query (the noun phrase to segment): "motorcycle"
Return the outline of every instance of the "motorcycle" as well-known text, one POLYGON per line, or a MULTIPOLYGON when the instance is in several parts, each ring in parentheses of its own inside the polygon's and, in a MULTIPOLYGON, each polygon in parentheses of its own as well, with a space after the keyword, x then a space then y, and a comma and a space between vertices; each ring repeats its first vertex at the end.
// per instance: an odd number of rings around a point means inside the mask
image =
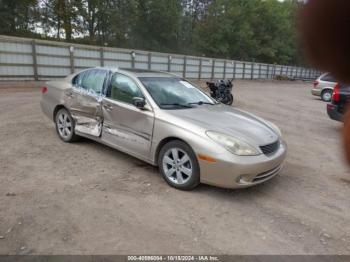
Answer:
POLYGON ((212 98, 213 98, 219 102, 229 105, 232 105, 233 101, 232 89, 233 87, 232 80, 220 80, 216 82, 206 82, 207 85, 210 90, 210 94, 212 98))

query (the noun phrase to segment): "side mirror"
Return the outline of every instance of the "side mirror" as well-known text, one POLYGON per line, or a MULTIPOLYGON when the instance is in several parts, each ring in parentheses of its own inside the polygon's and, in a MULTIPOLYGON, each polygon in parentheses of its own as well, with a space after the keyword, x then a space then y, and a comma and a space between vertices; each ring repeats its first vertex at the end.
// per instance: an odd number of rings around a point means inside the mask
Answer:
POLYGON ((138 108, 140 109, 144 109, 144 108, 146 104, 145 99, 140 97, 134 97, 133 100, 133 105, 138 108))

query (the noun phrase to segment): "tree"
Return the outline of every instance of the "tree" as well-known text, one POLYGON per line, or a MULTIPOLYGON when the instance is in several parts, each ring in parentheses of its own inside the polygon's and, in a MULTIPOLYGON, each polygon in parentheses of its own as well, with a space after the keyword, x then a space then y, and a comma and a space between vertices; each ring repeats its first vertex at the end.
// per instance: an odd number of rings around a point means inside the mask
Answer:
POLYGON ((79 4, 79 0, 43 0, 40 7, 41 21, 43 28, 45 33, 49 35, 53 28, 57 39, 60 39, 62 34, 68 42, 72 39, 72 37, 74 24, 77 19, 77 12, 79 4))
POLYGON ((195 42, 195 49, 207 55, 251 61, 257 61, 271 63, 282 63, 286 64, 295 62, 298 55, 297 49, 296 32, 294 24, 294 14, 298 5, 296 1, 289 0, 282 2, 274 0, 217 0, 211 3, 203 17, 199 22, 194 32, 195 42))
POLYGON ((111 45, 123 47, 130 47, 131 44, 129 43, 135 21, 136 13, 136 1, 132 0, 114 0, 110 1, 105 1, 106 4, 102 7, 99 13, 98 20, 98 26, 99 38, 98 42, 101 44, 107 43, 111 45))
POLYGON ((304 64, 303 60, 297 45, 296 29, 294 24, 296 10, 301 3, 297 0, 286 0, 282 1, 274 0, 0 0, 0 33, 38 37, 43 33, 43 37, 61 39, 82 43, 116 46, 121 47, 190 54, 260 62, 290 64, 304 64))
POLYGON ((180 27, 181 15, 182 11, 180 2, 176 0, 170 0, 166 1, 160 0, 137 0, 136 13, 136 20, 132 32, 132 38, 131 42, 133 42, 135 46, 152 50, 167 51, 176 50, 178 46, 178 42, 180 27))
POLYGON ((214 0, 182 0, 182 5, 183 13, 181 21, 180 36, 179 42, 180 50, 187 53, 187 52, 196 53, 196 50, 193 45, 194 33, 200 20, 202 19, 206 12, 208 7, 212 2, 214 0))
POLYGON ((24 35, 32 30, 31 25, 33 24, 34 12, 37 5, 37 0, 0 0, 0 34, 20 34, 24 35))

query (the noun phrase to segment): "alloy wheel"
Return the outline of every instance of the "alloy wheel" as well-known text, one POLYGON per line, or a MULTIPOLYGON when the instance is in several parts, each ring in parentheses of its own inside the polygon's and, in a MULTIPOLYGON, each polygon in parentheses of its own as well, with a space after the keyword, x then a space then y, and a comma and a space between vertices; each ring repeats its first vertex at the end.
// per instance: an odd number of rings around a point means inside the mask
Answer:
POLYGON ((73 130, 72 122, 70 118, 66 112, 62 111, 61 111, 58 116, 57 119, 57 125, 58 131, 61 137, 68 140, 71 135, 73 130))
POLYGON ((162 160, 162 164, 164 172, 168 179, 177 185, 181 185, 186 183, 191 177, 193 173, 193 166, 190 158, 188 154, 182 150, 178 148, 170 148, 164 155, 162 160))

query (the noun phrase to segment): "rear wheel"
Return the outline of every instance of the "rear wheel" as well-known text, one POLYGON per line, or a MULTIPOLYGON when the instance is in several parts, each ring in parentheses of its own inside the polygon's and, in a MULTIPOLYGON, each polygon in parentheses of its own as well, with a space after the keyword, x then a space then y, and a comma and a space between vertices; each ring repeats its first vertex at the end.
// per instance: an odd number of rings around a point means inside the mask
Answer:
POLYGON ((326 102, 330 102, 332 97, 332 92, 333 94, 332 90, 326 89, 328 90, 324 90, 321 94, 321 99, 326 102))
POLYGON ((192 149, 188 145, 181 141, 177 140, 168 143, 161 149, 158 160, 159 168, 160 172, 165 180, 169 185, 178 189, 185 190, 190 190, 196 187, 200 182, 200 175, 198 162, 194 153, 192 149))
POLYGON ((78 140, 79 138, 74 132, 74 124, 75 126, 74 120, 70 114, 69 111, 64 108, 61 108, 57 113, 55 117, 56 130, 60 138, 65 142, 73 142, 78 140))

